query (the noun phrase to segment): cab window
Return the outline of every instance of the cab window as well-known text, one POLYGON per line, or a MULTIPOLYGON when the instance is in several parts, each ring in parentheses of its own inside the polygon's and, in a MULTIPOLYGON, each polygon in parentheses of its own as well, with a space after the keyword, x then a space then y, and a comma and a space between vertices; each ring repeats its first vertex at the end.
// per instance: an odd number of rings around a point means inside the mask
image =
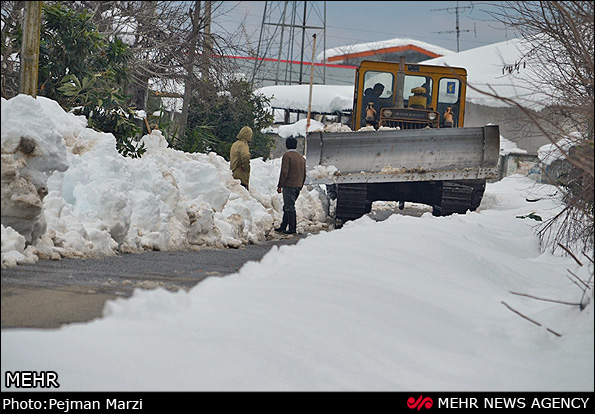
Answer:
POLYGON ((441 103, 449 105, 457 103, 459 101, 460 91, 460 81, 457 79, 445 78, 441 78, 439 84, 439 95, 438 99, 439 103, 441 103))
POLYGON ((371 124, 376 126, 376 122, 378 121, 378 116, 381 108, 393 105, 393 96, 394 76, 391 72, 372 71, 368 71, 364 74, 363 85, 363 98, 360 115, 362 126, 366 125, 367 108, 371 105, 376 113, 375 119, 371 124))
POLYGON ((443 78, 439 80, 438 95, 438 104, 436 109, 440 114, 442 120, 443 115, 449 106, 452 110, 454 121, 454 127, 458 126, 458 121, 460 110, 461 81, 455 78, 443 78))
POLYGON ((386 99, 391 97, 393 92, 392 90, 394 83, 394 75, 389 72, 367 71, 364 76, 364 97, 368 88, 373 90, 376 85, 379 84, 383 86, 382 92, 379 97, 381 99, 386 99))

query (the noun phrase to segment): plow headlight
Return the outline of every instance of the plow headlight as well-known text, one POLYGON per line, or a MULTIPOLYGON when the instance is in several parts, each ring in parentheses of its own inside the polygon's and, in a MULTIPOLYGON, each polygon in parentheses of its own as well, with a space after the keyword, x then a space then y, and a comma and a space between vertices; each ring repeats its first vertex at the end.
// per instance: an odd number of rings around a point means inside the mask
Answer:
POLYGON ((391 117, 393 113, 392 112, 390 109, 387 109, 383 111, 383 116, 387 117, 391 117))
POLYGON ((437 114, 435 112, 432 112, 428 113, 428 119, 432 121, 433 121, 437 119, 437 114))

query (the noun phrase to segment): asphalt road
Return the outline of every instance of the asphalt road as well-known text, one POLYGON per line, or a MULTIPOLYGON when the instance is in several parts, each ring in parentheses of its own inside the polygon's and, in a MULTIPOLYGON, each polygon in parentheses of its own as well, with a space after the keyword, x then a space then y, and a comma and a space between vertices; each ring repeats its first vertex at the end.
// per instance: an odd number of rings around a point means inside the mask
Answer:
POLYGON ((128 254, 97 259, 63 259, 58 261, 42 260, 35 264, 21 265, 1 270, 1 328, 57 328, 68 323, 89 321, 102 316, 103 307, 107 300, 131 296, 135 288, 151 289, 159 287, 174 291, 181 289, 189 289, 207 277, 220 277, 237 272, 247 261, 258 261, 275 245, 295 244, 306 235, 294 235, 245 246, 238 249, 225 249, 205 248, 195 251, 183 251, 167 252, 151 251, 135 254, 128 254))
MULTIPOLYGON (((298 235, 278 237, 258 244, 247 245, 238 249, 225 249, 205 248, 195 251, 180 251, 170 252, 148 251, 136 254, 127 254, 96 259, 63 259, 58 261, 42 260, 35 264, 17 266, 1 270, 1 329, 28 328, 56 329, 68 323, 87 322, 102 316, 105 301, 131 296, 135 288, 150 289, 161 287, 170 290, 189 289, 207 277, 221 277, 237 272, 247 261, 258 261, 275 245, 291 245, 308 236, 298 235)), ((417 207, 402 210, 373 210, 369 215, 373 220, 381 221, 393 214, 420 216, 429 209, 417 207)))

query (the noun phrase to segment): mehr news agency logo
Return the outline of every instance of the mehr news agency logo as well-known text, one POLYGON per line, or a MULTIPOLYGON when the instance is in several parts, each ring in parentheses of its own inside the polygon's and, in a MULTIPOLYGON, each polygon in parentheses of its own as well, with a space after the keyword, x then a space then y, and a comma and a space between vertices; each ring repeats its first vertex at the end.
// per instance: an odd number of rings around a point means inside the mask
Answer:
POLYGON ((435 408, 462 409, 472 409, 499 408, 508 409, 512 408, 553 409, 565 409, 569 408, 582 409, 586 409, 590 399, 591 398, 582 396, 571 397, 548 397, 544 396, 526 397, 454 397, 434 398, 421 395, 417 397, 412 396, 408 398, 406 403, 408 408, 417 411, 435 408))

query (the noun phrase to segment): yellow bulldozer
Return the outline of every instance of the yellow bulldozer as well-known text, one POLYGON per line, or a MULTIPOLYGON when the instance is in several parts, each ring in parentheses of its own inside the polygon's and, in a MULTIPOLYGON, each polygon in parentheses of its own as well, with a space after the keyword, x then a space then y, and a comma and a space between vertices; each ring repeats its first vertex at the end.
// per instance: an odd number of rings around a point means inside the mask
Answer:
POLYGON ((322 132, 309 133, 306 140, 306 155, 308 170, 332 167, 333 174, 310 178, 309 184, 326 184, 327 193, 332 200, 336 200, 335 217, 342 221, 356 219, 369 212, 374 201, 399 201, 401 208, 405 201, 430 205, 434 215, 440 216, 477 210, 485 191, 486 180, 497 176, 499 155, 499 128, 496 124, 479 127, 464 127, 464 120, 467 74, 466 69, 406 63, 402 58, 400 62, 362 61, 356 72, 351 132, 328 133, 322 132))

